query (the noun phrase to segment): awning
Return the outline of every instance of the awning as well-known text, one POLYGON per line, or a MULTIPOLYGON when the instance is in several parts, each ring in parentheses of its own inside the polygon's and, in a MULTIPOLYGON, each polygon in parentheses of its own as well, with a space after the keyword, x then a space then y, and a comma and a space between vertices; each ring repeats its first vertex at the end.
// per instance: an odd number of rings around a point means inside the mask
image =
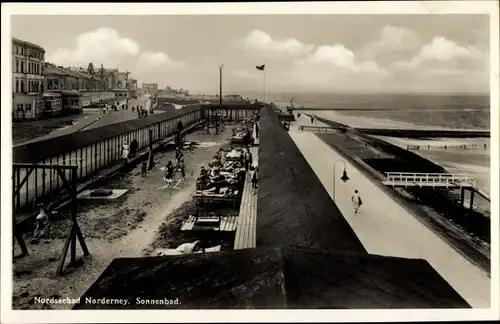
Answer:
POLYGON ((52 92, 45 92, 43 95, 44 98, 59 97, 61 97, 61 94, 60 93, 52 92))
POLYGON ((67 91, 61 91, 61 94, 64 96, 82 96, 82 95, 79 91, 75 90, 71 90, 67 91))

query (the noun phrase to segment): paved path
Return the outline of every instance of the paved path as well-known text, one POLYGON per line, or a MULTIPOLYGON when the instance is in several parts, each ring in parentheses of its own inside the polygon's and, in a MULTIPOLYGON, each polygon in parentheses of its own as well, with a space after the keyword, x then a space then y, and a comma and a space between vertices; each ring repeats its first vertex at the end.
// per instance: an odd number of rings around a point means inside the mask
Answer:
POLYGON ((132 112, 131 107, 135 105, 143 106, 145 108, 149 101, 149 97, 142 97, 137 99, 133 99, 129 101, 129 110, 121 110, 106 113, 102 118, 99 118, 101 114, 99 109, 88 109, 90 110, 84 109, 85 116, 82 115, 75 117, 76 123, 72 125, 52 131, 51 133, 20 143, 21 144, 25 144, 38 141, 56 137, 73 133, 80 131, 113 124, 137 118, 137 112, 132 112), (93 112, 89 114, 89 110, 93 112))
MULTIPOLYGON (((490 280, 486 273, 469 262, 445 242, 422 224, 415 217, 379 188, 375 184, 346 160, 349 181, 345 183, 340 180, 343 169, 342 163, 337 163, 336 176, 336 198, 335 202, 369 253, 374 254, 410 258, 418 258, 427 260, 433 267, 473 308, 490 307, 490 280), (359 189, 363 204, 359 214, 354 214, 350 198, 355 189, 359 189)), ((299 131, 295 122, 290 129, 290 135, 328 192, 332 197, 333 187, 333 163, 342 157, 311 132, 299 131)))

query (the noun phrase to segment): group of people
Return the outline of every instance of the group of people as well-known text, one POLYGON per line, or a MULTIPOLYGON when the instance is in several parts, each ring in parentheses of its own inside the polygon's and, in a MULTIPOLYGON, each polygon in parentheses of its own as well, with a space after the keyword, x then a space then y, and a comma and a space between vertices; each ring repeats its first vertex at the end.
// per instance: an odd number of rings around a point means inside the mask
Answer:
POLYGON ((146 117, 148 115, 148 111, 141 106, 137 105, 138 106, 133 105, 135 106, 132 106, 132 112, 138 111, 137 112, 138 118, 146 117))
POLYGON ((130 146, 126 141, 122 144, 121 151, 121 159, 126 163, 128 163, 128 159, 136 156, 139 146, 139 142, 135 139, 134 139, 130 142, 130 146))
POLYGON ((165 168, 165 172, 164 179, 166 183, 166 187, 171 187, 175 179, 175 171, 177 171, 181 173, 181 179, 185 179, 186 176, 185 171, 184 155, 182 151, 180 146, 178 146, 176 150, 175 157, 175 161, 173 162, 169 159, 165 168))
POLYGON ((239 192, 243 189, 246 170, 244 166, 244 154, 243 150, 235 149, 229 152, 220 149, 209 164, 209 170, 202 166, 200 171, 200 175, 197 180, 196 184, 197 190, 202 192, 223 193, 239 192))
POLYGON ((224 131, 225 127, 225 125, 224 120, 228 118, 227 116, 223 117, 222 118, 222 114, 218 114, 220 115, 209 118, 205 119, 204 132, 206 134, 210 134, 210 123, 212 122, 214 126, 216 135, 220 132, 224 131))

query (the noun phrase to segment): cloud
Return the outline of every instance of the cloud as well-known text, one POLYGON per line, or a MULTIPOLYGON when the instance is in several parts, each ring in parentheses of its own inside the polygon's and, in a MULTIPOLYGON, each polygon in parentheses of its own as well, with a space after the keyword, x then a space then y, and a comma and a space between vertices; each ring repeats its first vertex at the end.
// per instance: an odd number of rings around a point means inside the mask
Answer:
POLYGON ((59 65, 81 65, 85 66, 90 62, 97 64, 102 63, 107 66, 116 66, 117 62, 124 58, 137 56, 140 52, 140 46, 134 40, 120 36, 116 30, 109 28, 100 28, 82 34, 77 37, 76 45, 73 49, 63 48, 58 49, 47 57, 48 61, 53 62, 59 65))
POLYGON ((242 43, 243 48, 256 52, 265 53, 273 55, 281 55, 300 56, 306 54, 311 51, 314 47, 313 45, 307 45, 293 38, 289 38, 284 40, 275 40, 268 34, 260 30, 255 30, 246 36, 242 43))
POLYGON ((328 45, 320 46, 312 53, 303 59, 296 62, 297 66, 302 68, 314 70, 325 70, 331 72, 343 73, 368 74, 384 74, 387 72, 380 67, 375 61, 369 60, 358 60, 353 52, 341 44, 336 44, 331 46, 328 45))
POLYGON ((379 55, 389 52, 402 52, 410 50, 413 50, 419 46, 419 37, 414 31, 400 27, 388 25, 382 29, 377 39, 367 44, 359 50, 357 54, 365 58, 374 58, 379 55))
POLYGON ((188 65, 184 62, 172 60, 166 53, 162 52, 153 52, 147 51, 140 54, 138 58, 137 64, 137 68, 138 72, 167 72, 176 69, 182 68, 188 65))
POLYGON ((466 66, 471 63, 480 63, 485 60, 485 56, 477 47, 465 45, 463 46, 459 45, 454 42, 443 37, 438 36, 433 38, 430 42, 421 47, 421 48, 414 57, 406 61, 400 61, 393 64, 394 68, 398 70, 414 70, 418 68, 429 69, 433 69, 437 68, 441 70, 447 65, 452 65, 458 67, 458 65, 466 66))
POLYGON ((248 80, 256 80, 261 78, 262 72, 259 73, 254 70, 251 71, 242 69, 238 69, 231 72, 230 76, 237 79, 248 80))

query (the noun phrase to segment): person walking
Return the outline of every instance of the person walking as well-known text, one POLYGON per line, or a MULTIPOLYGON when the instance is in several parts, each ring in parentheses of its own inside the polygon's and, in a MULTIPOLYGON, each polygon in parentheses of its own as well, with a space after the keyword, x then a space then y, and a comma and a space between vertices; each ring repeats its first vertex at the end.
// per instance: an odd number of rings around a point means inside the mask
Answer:
POLYGON ((167 165, 165 168, 165 175, 166 187, 170 187, 172 184, 174 180, 174 167, 172 161, 168 161, 167 165))
POLYGON ((255 190, 258 186, 258 168, 257 166, 253 172, 251 180, 252 186, 255 190))
POLYGON ((361 205, 362 205, 362 201, 359 195, 359 194, 358 190, 355 190, 354 193, 351 198, 352 204, 353 202, 354 213, 357 214, 359 210, 361 205))
POLYGON ((244 154, 244 159, 245 171, 248 172, 250 168, 251 164, 251 154, 249 149, 247 148, 246 152, 244 154))
POLYGON ((128 144, 126 143, 128 142, 124 142, 121 149, 121 156, 122 160, 126 163, 128 163, 129 153, 130 153, 129 149, 130 149, 128 144))
POLYGON ((141 165, 141 176, 144 177, 147 175, 147 161, 144 160, 141 165))
POLYGON ((258 139, 259 137, 259 124, 257 123, 255 123, 255 138, 258 139))
POLYGON ((135 157, 139 147, 139 144, 137 140, 135 139, 133 139, 130 144, 130 152, 129 157, 135 157))
POLYGON ((185 174, 185 167, 184 160, 185 159, 181 158, 178 164, 178 166, 180 170, 182 178, 185 179, 186 175, 185 174))

